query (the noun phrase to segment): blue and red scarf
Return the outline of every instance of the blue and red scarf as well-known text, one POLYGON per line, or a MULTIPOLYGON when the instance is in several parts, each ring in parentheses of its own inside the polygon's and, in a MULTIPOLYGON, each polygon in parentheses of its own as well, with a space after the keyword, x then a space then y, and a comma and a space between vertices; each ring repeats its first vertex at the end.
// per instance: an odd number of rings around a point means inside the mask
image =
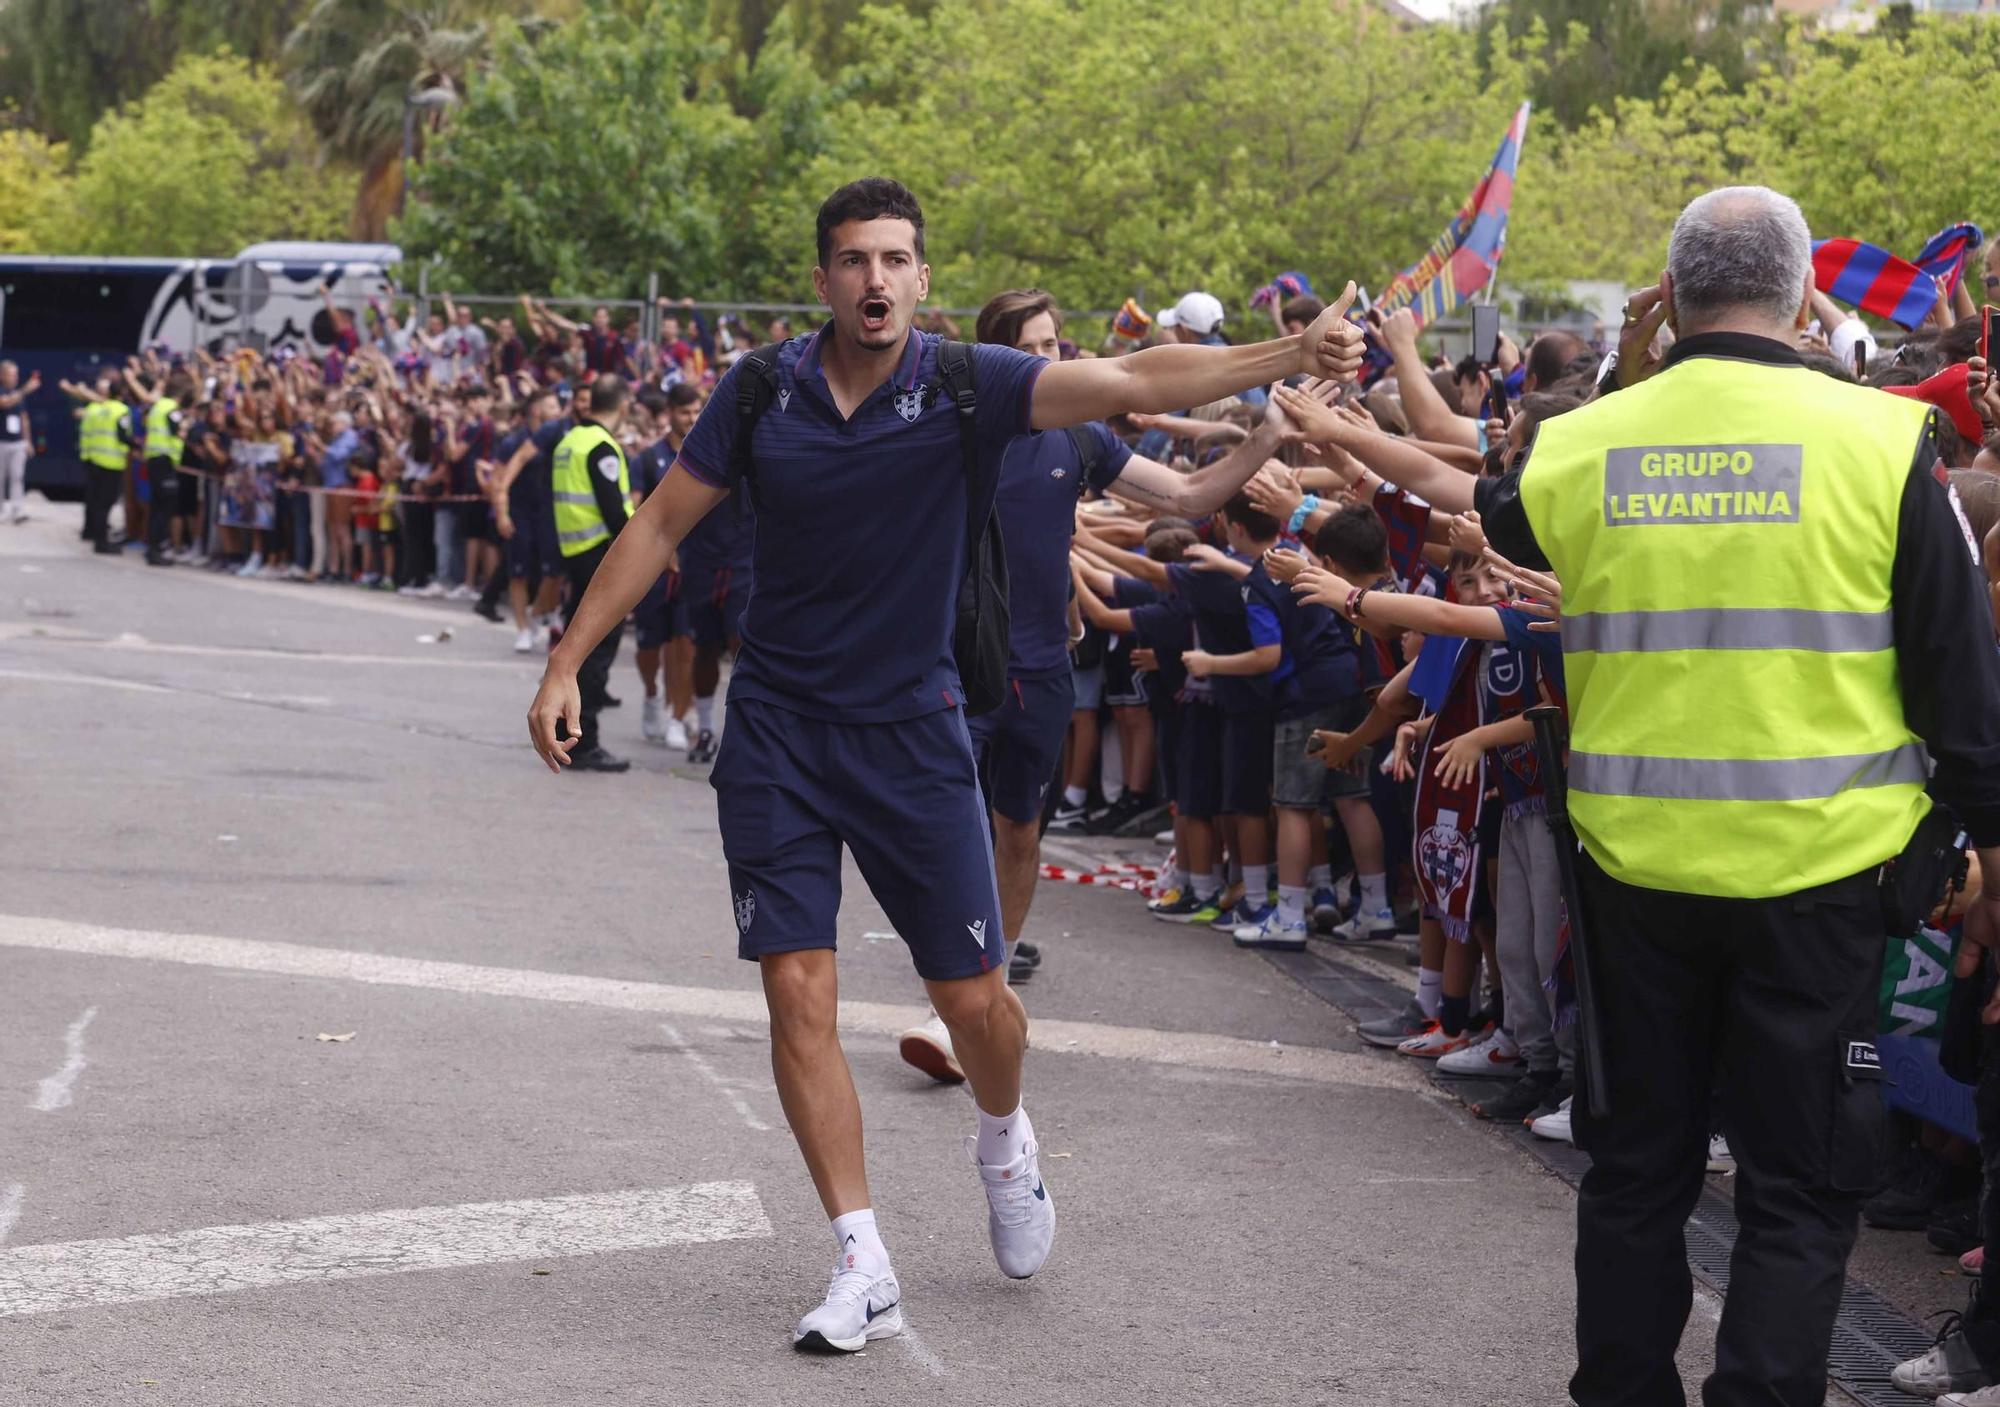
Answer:
POLYGON ((1494 764, 1490 753, 1483 753, 1470 780, 1452 786, 1436 775, 1434 760, 1448 743, 1483 724, 1521 714, 1535 700, 1532 661, 1503 645, 1483 646, 1478 642, 1466 642, 1458 654, 1450 686, 1430 731, 1419 766, 1415 807, 1414 863, 1424 907, 1454 941, 1468 941, 1482 867, 1479 833, 1494 764), (1498 651, 1504 651, 1489 668, 1487 660, 1498 651))

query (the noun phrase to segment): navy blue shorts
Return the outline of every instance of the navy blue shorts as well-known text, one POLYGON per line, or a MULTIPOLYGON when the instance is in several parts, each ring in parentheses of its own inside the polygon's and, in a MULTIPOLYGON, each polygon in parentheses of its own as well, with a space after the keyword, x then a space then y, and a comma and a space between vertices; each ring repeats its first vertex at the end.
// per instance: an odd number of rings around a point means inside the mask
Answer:
POLYGON ((663 573, 640 601, 633 611, 639 651, 657 650, 669 641, 689 634, 686 604, 679 573, 663 573))
POLYGON ((684 563, 682 593, 687 603, 689 628, 698 646, 721 647, 740 637, 740 624, 748 594, 750 577, 747 569, 718 568, 684 563))
POLYGON ((513 537, 505 540, 509 578, 513 580, 561 578, 565 572, 553 523, 552 510, 547 502, 531 497, 509 507, 514 529, 513 537))
POLYGON ((1172 795, 1178 815, 1194 819, 1211 819, 1222 810, 1222 716, 1212 702, 1192 700, 1183 703, 1175 727, 1175 760, 1172 795))
POLYGON ((1274 725, 1271 713, 1263 710, 1250 713, 1224 713, 1222 725, 1222 811, 1231 815, 1261 817, 1272 808, 1274 725))
POLYGON ((998 709, 968 720, 984 792, 992 809, 1010 820, 1021 823, 1039 822, 1050 785, 1055 777, 1075 701, 1071 673, 1066 669, 1052 677, 1009 679, 1007 695, 998 709))
POLYGON ((1103 700, 1114 708, 1144 706, 1147 702, 1147 679, 1144 672, 1134 672, 1129 654, 1134 640, 1132 636, 1122 636, 1116 645, 1106 651, 1103 668, 1104 672, 1103 700))
POLYGON ((991 970, 1005 959, 988 821, 963 713, 955 708, 896 723, 850 724, 810 718, 760 700, 731 698, 720 753, 712 771, 741 958, 836 946, 843 842, 853 854, 868 888, 909 947, 918 974, 929 981, 966 978, 991 970))

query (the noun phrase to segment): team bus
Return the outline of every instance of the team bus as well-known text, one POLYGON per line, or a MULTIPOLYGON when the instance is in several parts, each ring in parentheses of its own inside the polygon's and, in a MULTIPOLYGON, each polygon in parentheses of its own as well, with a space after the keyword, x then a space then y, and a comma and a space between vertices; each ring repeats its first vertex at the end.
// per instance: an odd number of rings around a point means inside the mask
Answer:
POLYGON ((323 354, 333 336, 320 288, 329 284, 339 305, 358 318, 369 299, 394 297, 393 272, 402 254, 393 244, 281 243, 254 244, 231 259, 184 259, 0 256, 0 358, 18 363, 23 380, 39 370, 42 385, 26 403, 34 452, 28 463, 28 484, 57 496, 74 496, 83 484, 72 402, 57 387, 62 378, 88 383, 105 363, 118 364, 149 347, 185 355, 198 346, 214 354, 245 345, 267 351, 287 346, 323 354))

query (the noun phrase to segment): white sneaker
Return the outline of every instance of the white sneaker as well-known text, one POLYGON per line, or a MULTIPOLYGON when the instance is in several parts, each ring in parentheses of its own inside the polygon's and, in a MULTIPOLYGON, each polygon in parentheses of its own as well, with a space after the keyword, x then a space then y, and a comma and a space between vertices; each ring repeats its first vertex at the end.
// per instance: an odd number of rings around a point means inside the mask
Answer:
POLYGON ((1401 1042, 1397 1047, 1399 1053, 1419 1059, 1439 1059, 1447 1055, 1467 1049, 1474 1043, 1471 1031, 1463 1031, 1455 1036, 1446 1034, 1439 1022, 1432 1022, 1426 1030, 1401 1042))
POLYGON ((1379 942, 1393 940, 1397 933, 1396 919, 1393 910, 1385 907, 1372 912, 1357 911, 1355 915, 1334 927, 1330 935, 1336 942, 1347 943, 1379 942))
POLYGON ((1940 1407, 2000 1407, 2000 1386, 1991 1386, 1967 1393, 1952 1393, 1939 1399, 1940 1407))
POLYGON ((923 1023, 904 1032, 900 1039, 900 1052, 904 1061, 942 1084, 957 1084, 965 1081, 965 1075, 955 1056, 949 1031, 934 1010, 923 1023))
POLYGON ((1233 931, 1232 941, 1236 947, 1302 952, 1306 947, 1308 930, 1304 917, 1286 920, 1275 904, 1260 923, 1238 925, 1233 931))
POLYGON ((397 588, 397 595, 408 597, 417 597, 423 594, 423 588, 416 584, 410 583, 397 588))
POLYGON ((1573 1143, 1571 1128, 1571 1098, 1565 1098, 1556 1111, 1536 1118, 1529 1125, 1530 1131, 1536 1136, 1547 1140, 1568 1143, 1573 1143))
POLYGON ((689 745, 690 739, 685 722, 677 717, 671 717, 666 720, 664 731, 666 748, 676 752, 685 752, 689 745))
POLYGON ((1496 1077, 1519 1073, 1525 1069, 1525 1063, 1513 1038, 1503 1029, 1497 1028, 1482 1041, 1439 1058, 1437 1067, 1438 1073, 1456 1076, 1477 1076, 1496 1077))
POLYGON ((447 590, 439 581, 432 580, 416 590, 414 594, 421 598, 428 599, 440 599, 447 596, 447 590))
POLYGON ((804 1350, 856 1352, 869 1342, 898 1335, 904 1328, 900 1307, 900 1288, 892 1270, 875 1277, 866 1271, 835 1267, 823 1304, 800 1319, 794 1331, 794 1346, 804 1350))
POLYGON ((662 721, 662 704, 659 697, 655 696, 642 699, 641 728, 642 739, 657 744, 665 744, 666 736, 662 721))
POLYGON ((264 563, 262 553, 255 553, 241 566, 236 569, 236 575, 246 578, 255 576, 262 570, 264 563))
POLYGON ((1038 1169, 1038 1144, 1030 1138, 1014 1162, 990 1167, 977 1162, 976 1137, 967 1135, 966 1148, 982 1179, 989 1204, 989 1232, 998 1267, 1010 1278, 1025 1279, 1040 1270, 1049 1255, 1055 1231, 1055 1206, 1038 1169))
POLYGON ((1961 1325, 1947 1321, 1947 1330, 1926 1353, 1897 1364, 1891 1371, 1891 1384, 1899 1391, 1915 1396, 1983 1407, 2000 1403, 2000 1388, 1994 1388, 1992 1377, 1983 1368, 1961 1325))
POLYGON ((478 590, 466 584, 462 583, 450 588, 445 594, 445 599, 457 602, 472 601, 477 600, 480 594, 478 590))
POLYGON ((1717 1174, 1732 1174, 1736 1169, 1736 1162, 1725 1138, 1719 1133, 1709 1139, 1706 1168, 1708 1173, 1717 1174))
POLYGON ((515 653, 525 654, 533 652, 536 647, 536 633, 533 628, 524 628, 517 633, 513 648, 515 653))

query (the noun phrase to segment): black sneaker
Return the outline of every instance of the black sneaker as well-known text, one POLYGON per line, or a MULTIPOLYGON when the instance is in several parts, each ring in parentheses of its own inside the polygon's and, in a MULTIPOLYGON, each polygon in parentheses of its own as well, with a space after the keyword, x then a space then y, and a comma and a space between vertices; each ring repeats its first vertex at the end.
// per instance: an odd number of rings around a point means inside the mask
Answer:
POLYGON ((146 565, 156 567, 170 567, 175 565, 170 558, 163 554, 148 552, 145 558, 146 565))
POLYGON ((1135 838, 1151 836, 1163 827, 1171 826, 1171 807, 1169 802, 1155 798, 1148 797, 1135 807, 1132 815, 1119 826, 1115 833, 1118 837, 1135 838))
POLYGON ((688 753, 688 761, 692 764, 712 763, 715 758, 717 750, 716 742, 712 731, 703 728, 698 734, 688 753))
POLYGON ((1424 1033, 1433 1024, 1413 998, 1400 1015, 1362 1023, 1358 1027, 1358 1036, 1367 1044, 1381 1048, 1394 1049, 1407 1039, 1424 1033))
POLYGON ((1009 985, 1019 985, 1029 980, 1035 973, 1037 964, 1023 960, 1018 954, 1008 964, 1007 981, 1009 985))
POLYGON ((1984 1243, 1979 1231, 1978 1203, 1976 1198, 1965 1198, 1941 1205, 1926 1229, 1927 1240, 1935 1249, 1957 1257, 1984 1243))
POLYGON ((1913 1144, 1898 1162, 1884 1190, 1863 1204, 1863 1216, 1869 1225, 1882 1229, 1923 1230, 1929 1225, 1940 1203, 1948 1197, 1955 1170, 1938 1154, 1913 1144))
POLYGON ((1503 1123, 1510 1122, 1524 1123, 1541 1109, 1556 1081, 1553 1075, 1530 1073, 1522 1076, 1497 1095, 1472 1104, 1472 1111, 1477 1117, 1503 1123))
POLYGON ((106 542, 93 544, 93 552, 98 555, 121 555, 122 549, 116 544, 106 542))
POLYGON ((607 692, 602 697, 601 707, 609 709, 622 708, 622 699, 612 696, 607 692))
POLYGON ((1082 834, 1087 832, 1088 814, 1082 805, 1072 806, 1065 803, 1058 806, 1048 825, 1048 830, 1072 834, 1082 834))
POLYGON ((580 750, 571 755, 570 765, 577 770, 611 773, 620 773, 629 769, 630 764, 628 760, 617 757, 599 745, 586 750, 580 750))
POLYGON ((1014 960, 1024 962, 1031 968, 1037 968, 1041 965, 1042 957, 1038 945, 1026 940, 1018 940, 1014 950, 1014 960))
POLYGON ((490 621, 499 622, 502 618, 497 605, 482 598, 473 608, 476 614, 490 621))

